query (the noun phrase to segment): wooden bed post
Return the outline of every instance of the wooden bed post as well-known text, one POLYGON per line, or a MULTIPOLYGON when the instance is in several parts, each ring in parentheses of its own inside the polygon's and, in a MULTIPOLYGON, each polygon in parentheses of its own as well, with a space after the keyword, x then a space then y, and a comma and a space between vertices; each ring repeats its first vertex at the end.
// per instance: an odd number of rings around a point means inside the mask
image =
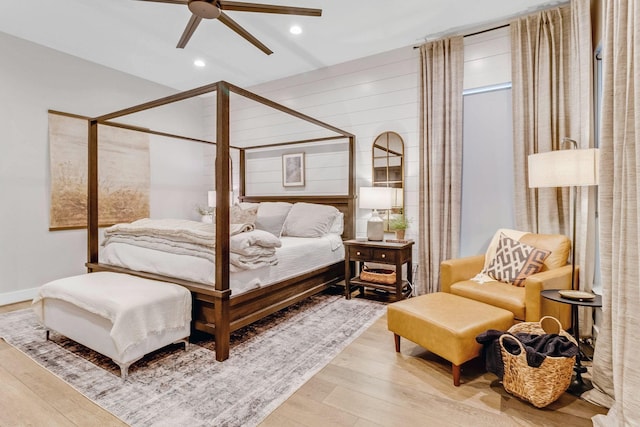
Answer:
POLYGON ((229 193, 231 189, 229 180, 230 172, 229 160, 230 156, 229 115, 229 103, 230 99, 228 83, 220 81, 216 91, 217 100, 216 121, 216 156, 215 165, 216 187, 216 215, 215 288, 216 292, 214 307, 215 329, 215 344, 216 360, 221 361, 226 360, 229 356, 230 327, 229 304, 230 293, 229 284, 230 261, 229 250, 229 214, 230 206, 229 193))
POLYGON ((245 179, 246 167, 246 150, 242 147, 239 151, 239 195, 241 197, 246 195, 246 183, 245 179))
POLYGON ((88 235, 87 246, 87 263, 98 263, 98 222, 99 218, 98 209, 98 122, 94 119, 88 120, 88 172, 87 205, 87 231, 88 235))
POLYGON ((352 239, 356 237, 356 227, 355 223, 356 211, 356 196, 355 167, 356 162, 355 159, 356 152, 355 151, 355 136, 351 135, 349 138, 349 180, 348 187, 349 195, 351 196, 348 202, 349 217, 350 221, 351 235, 345 236, 349 239, 352 239))

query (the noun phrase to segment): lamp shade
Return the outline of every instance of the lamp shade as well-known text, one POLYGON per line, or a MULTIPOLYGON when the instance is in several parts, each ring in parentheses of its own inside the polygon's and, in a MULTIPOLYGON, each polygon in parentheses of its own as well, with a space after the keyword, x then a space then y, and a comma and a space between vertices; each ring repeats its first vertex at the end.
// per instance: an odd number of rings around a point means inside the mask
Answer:
POLYGON ((359 202, 359 207, 362 209, 391 209, 393 200, 395 196, 395 192, 393 188, 385 187, 360 187, 359 202))
POLYGON ((585 186, 597 185, 599 173, 599 149, 569 149, 533 154, 528 156, 528 178, 529 188, 552 187, 585 186))

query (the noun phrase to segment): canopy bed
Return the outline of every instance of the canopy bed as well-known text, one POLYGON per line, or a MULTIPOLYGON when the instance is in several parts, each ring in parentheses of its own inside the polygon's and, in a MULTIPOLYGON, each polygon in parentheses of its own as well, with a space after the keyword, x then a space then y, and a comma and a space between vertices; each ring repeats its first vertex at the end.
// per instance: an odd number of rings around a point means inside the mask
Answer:
POLYGON ((244 203, 262 203, 287 202, 293 205, 310 203, 333 206, 338 209, 344 219, 341 237, 345 239, 354 238, 355 231, 354 135, 226 82, 222 81, 101 116, 89 120, 88 181, 88 251, 86 267, 90 273, 103 271, 116 272, 182 285, 190 291, 192 296, 192 329, 214 335, 216 359, 221 362, 229 357, 229 341, 231 332, 319 292, 324 290, 344 277, 344 259, 325 261, 323 265, 277 279, 265 280, 268 285, 235 291, 231 287, 232 267, 230 211, 233 207, 227 195, 232 190, 230 158, 232 149, 239 151, 239 200, 244 203), (112 121, 118 118, 206 94, 216 92, 216 141, 196 140, 216 145, 215 182, 216 197, 214 269, 211 281, 180 278, 168 271, 142 271, 107 263, 100 256, 98 205, 98 125, 127 128, 158 135, 191 140, 196 139, 138 127, 112 121), (245 194, 246 156, 251 150, 293 146, 305 146, 339 139, 348 144, 348 189, 344 195, 266 195, 254 196, 245 194), (331 135, 301 140, 280 142, 257 146, 232 146, 230 139, 230 94, 235 94, 311 124, 331 135))

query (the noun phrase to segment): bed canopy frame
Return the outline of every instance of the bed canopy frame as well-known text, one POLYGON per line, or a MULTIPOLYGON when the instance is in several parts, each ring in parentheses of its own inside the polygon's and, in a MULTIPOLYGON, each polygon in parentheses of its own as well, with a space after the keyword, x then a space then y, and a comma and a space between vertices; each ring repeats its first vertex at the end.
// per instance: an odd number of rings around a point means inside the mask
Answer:
POLYGON ((88 120, 88 169, 87 266, 88 272, 113 271, 179 284, 190 290, 193 303, 192 328, 214 335, 216 360, 223 361, 229 357, 230 333, 257 320, 324 290, 344 277, 344 263, 340 262, 313 271, 297 277, 285 280, 236 295, 231 294, 229 277, 230 271, 229 238, 230 200, 227 196, 231 190, 231 149, 239 149, 240 161, 239 200, 249 202, 279 201, 316 203, 332 205, 344 213, 345 222, 343 238, 347 239, 355 237, 355 181, 354 174, 355 152, 355 135, 224 81, 211 84, 103 115, 88 120), (213 144, 216 146, 215 174, 216 178, 216 220, 215 282, 213 286, 99 263, 98 252, 99 245, 98 190, 98 125, 114 126, 162 136, 213 144), (348 193, 343 195, 317 196, 313 195, 281 196, 253 196, 245 194, 246 154, 248 150, 319 142, 338 139, 347 140, 349 156, 348 169, 348 193), (332 136, 247 147, 236 147, 230 145, 230 93, 241 96, 332 132, 332 136), (216 141, 210 141, 152 130, 113 121, 115 119, 206 94, 216 91, 216 141))

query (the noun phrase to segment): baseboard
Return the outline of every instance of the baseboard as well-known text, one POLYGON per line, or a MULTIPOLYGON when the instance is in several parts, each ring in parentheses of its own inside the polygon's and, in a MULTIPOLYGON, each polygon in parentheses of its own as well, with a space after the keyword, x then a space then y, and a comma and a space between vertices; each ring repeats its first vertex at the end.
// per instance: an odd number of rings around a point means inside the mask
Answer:
POLYGON ((24 290, 0 294, 0 306, 5 305, 17 303, 32 300, 37 294, 38 287, 24 290))

